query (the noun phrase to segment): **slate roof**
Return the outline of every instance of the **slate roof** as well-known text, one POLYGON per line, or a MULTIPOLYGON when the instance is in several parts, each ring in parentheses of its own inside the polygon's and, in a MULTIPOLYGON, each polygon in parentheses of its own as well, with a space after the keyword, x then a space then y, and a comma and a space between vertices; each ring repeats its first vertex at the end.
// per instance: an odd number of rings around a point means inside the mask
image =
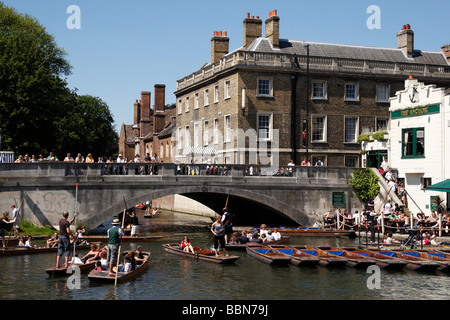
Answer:
POLYGON ((310 56, 332 58, 340 58, 377 61, 401 63, 407 63, 424 64, 442 66, 450 66, 441 50, 436 52, 415 50, 414 58, 408 58, 404 53, 402 49, 363 46, 314 42, 280 39, 279 48, 273 48, 269 38, 258 38, 248 47, 247 51, 260 52, 269 52, 273 53, 278 52, 284 54, 296 54, 304 56, 308 53, 305 45, 309 44, 310 48, 310 56))

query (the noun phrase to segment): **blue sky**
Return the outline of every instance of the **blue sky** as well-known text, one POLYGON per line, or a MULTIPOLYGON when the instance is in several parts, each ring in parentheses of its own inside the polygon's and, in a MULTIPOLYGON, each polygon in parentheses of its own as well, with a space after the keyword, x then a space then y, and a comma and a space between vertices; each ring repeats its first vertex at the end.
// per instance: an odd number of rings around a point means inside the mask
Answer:
POLYGON ((152 91, 152 106, 154 101, 153 89, 155 84, 166 84, 166 103, 175 103, 176 81, 197 70, 206 62, 210 62, 210 41, 214 31, 227 31, 230 38, 230 52, 243 45, 243 20, 248 12, 265 20, 271 10, 277 10, 280 21, 280 38, 288 39, 397 48, 396 33, 406 24, 410 24, 415 33, 415 49, 439 51, 441 46, 450 43, 447 14, 450 10, 450 1, 444 0, 417 1, 391 0, 345 0, 339 1, 323 0, 319 1, 287 0, 270 1, 264 0, 240 0, 216 1, 194 0, 187 1, 169 0, 165 1, 133 0, 0 0, 17 11, 35 17, 55 38, 57 44, 67 52, 67 59, 73 67, 72 73, 67 79, 70 89, 78 88, 78 94, 87 94, 99 97, 108 104, 114 117, 117 132, 123 123, 133 124, 133 104, 142 91, 152 91), (69 5, 77 5, 80 9, 81 29, 70 30, 65 24, 72 14, 66 12, 69 5), (366 9, 373 4, 380 8, 381 29, 369 29, 366 24, 371 15, 366 9))

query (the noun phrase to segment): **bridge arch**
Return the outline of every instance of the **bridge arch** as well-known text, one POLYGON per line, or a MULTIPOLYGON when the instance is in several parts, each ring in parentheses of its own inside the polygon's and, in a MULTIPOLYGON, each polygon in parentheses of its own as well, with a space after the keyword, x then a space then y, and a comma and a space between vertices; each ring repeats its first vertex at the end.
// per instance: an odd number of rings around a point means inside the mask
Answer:
POLYGON ((235 216, 234 219, 235 224, 244 225, 258 225, 262 223, 267 223, 267 220, 270 216, 271 221, 280 221, 284 225, 298 225, 298 223, 283 212, 289 212, 296 211, 297 215, 304 218, 302 220, 306 222, 307 218, 304 213, 289 206, 285 203, 262 194, 238 188, 234 188, 215 186, 187 186, 183 187, 178 187, 144 191, 138 195, 126 195, 122 194, 122 199, 116 199, 111 206, 104 208, 95 215, 82 220, 88 225, 96 226, 116 216, 125 209, 128 209, 139 203, 145 203, 146 201, 176 194, 179 194, 197 201, 205 205, 220 215, 228 197, 228 207, 235 216))

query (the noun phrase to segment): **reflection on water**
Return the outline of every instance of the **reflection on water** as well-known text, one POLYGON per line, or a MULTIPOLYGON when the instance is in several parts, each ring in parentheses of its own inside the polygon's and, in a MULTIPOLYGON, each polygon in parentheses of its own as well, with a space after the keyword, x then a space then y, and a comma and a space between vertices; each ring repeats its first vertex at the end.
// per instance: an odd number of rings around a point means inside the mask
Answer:
MULTIPOLYGON (((145 219, 140 215, 140 233, 157 233, 163 235, 163 240, 139 244, 146 250, 151 251, 151 263, 147 272, 133 281, 121 284, 116 287, 112 284, 92 284, 84 274, 81 280, 81 290, 69 290, 66 284, 67 278, 52 278, 45 273, 45 269, 55 263, 55 253, 0 258, 0 296, 1 300, 29 299, 102 300, 192 300, 243 300, 286 300, 299 299, 308 300, 329 299, 350 300, 354 299, 373 300, 412 299, 449 299, 450 295, 446 289, 450 284, 450 277, 439 272, 420 273, 408 270, 393 271, 381 270, 381 289, 369 290, 366 284, 369 275, 366 271, 346 267, 333 269, 318 267, 310 268, 294 266, 277 267, 264 264, 242 251, 234 251, 241 258, 231 265, 219 265, 168 254, 161 248, 162 244, 172 242, 180 242, 184 235, 189 235, 191 242, 195 245, 212 247, 211 234, 208 229, 211 223, 210 219, 187 215, 163 212, 158 218, 145 219)), ((290 242, 296 244, 343 246, 357 245, 358 239, 338 238, 291 237, 290 242)), ((124 250, 135 248, 138 243, 123 243, 124 250)))

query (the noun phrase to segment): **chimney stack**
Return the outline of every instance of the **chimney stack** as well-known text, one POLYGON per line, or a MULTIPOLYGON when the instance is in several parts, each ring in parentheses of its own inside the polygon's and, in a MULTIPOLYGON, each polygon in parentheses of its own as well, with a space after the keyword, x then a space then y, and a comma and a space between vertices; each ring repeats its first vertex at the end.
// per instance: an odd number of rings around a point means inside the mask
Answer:
POLYGON ((214 35, 211 40, 211 63, 214 63, 219 61, 221 57, 229 53, 229 38, 227 37, 227 33, 225 30, 224 32, 220 31, 214 31, 214 35))
POLYGON ((277 10, 274 10, 269 13, 268 19, 265 22, 266 28, 266 32, 265 36, 267 39, 268 37, 271 42, 273 47, 275 48, 279 48, 279 23, 280 19, 277 15, 277 10))
POLYGON ((414 33, 411 29, 410 25, 409 24, 405 25, 404 25, 401 31, 397 33, 398 47, 400 49, 402 49, 408 58, 413 58, 414 56, 414 33))
POLYGON ((247 49, 250 44, 256 39, 261 37, 262 35, 262 20, 257 16, 256 18, 253 16, 250 17, 250 13, 247 13, 247 17, 244 21, 244 41, 243 45, 244 49, 247 49))
POLYGON ((164 129, 165 125, 165 85, 163 84, 155 84, 154 89, 155 100, 154 104, 153 125, 153 132, 154 134, 158 134, 164 129))
POLYGON ((140 113, 140 136, 143 137, 150 133, 151 129, 150 109, 151 93, 148 91, 143 91, 141 92, 140 113))
POLYGON ((447 45, 442 46, 441 49, 443 53, 447 59, 450 64, 450 45, 447 44, 447 45))

